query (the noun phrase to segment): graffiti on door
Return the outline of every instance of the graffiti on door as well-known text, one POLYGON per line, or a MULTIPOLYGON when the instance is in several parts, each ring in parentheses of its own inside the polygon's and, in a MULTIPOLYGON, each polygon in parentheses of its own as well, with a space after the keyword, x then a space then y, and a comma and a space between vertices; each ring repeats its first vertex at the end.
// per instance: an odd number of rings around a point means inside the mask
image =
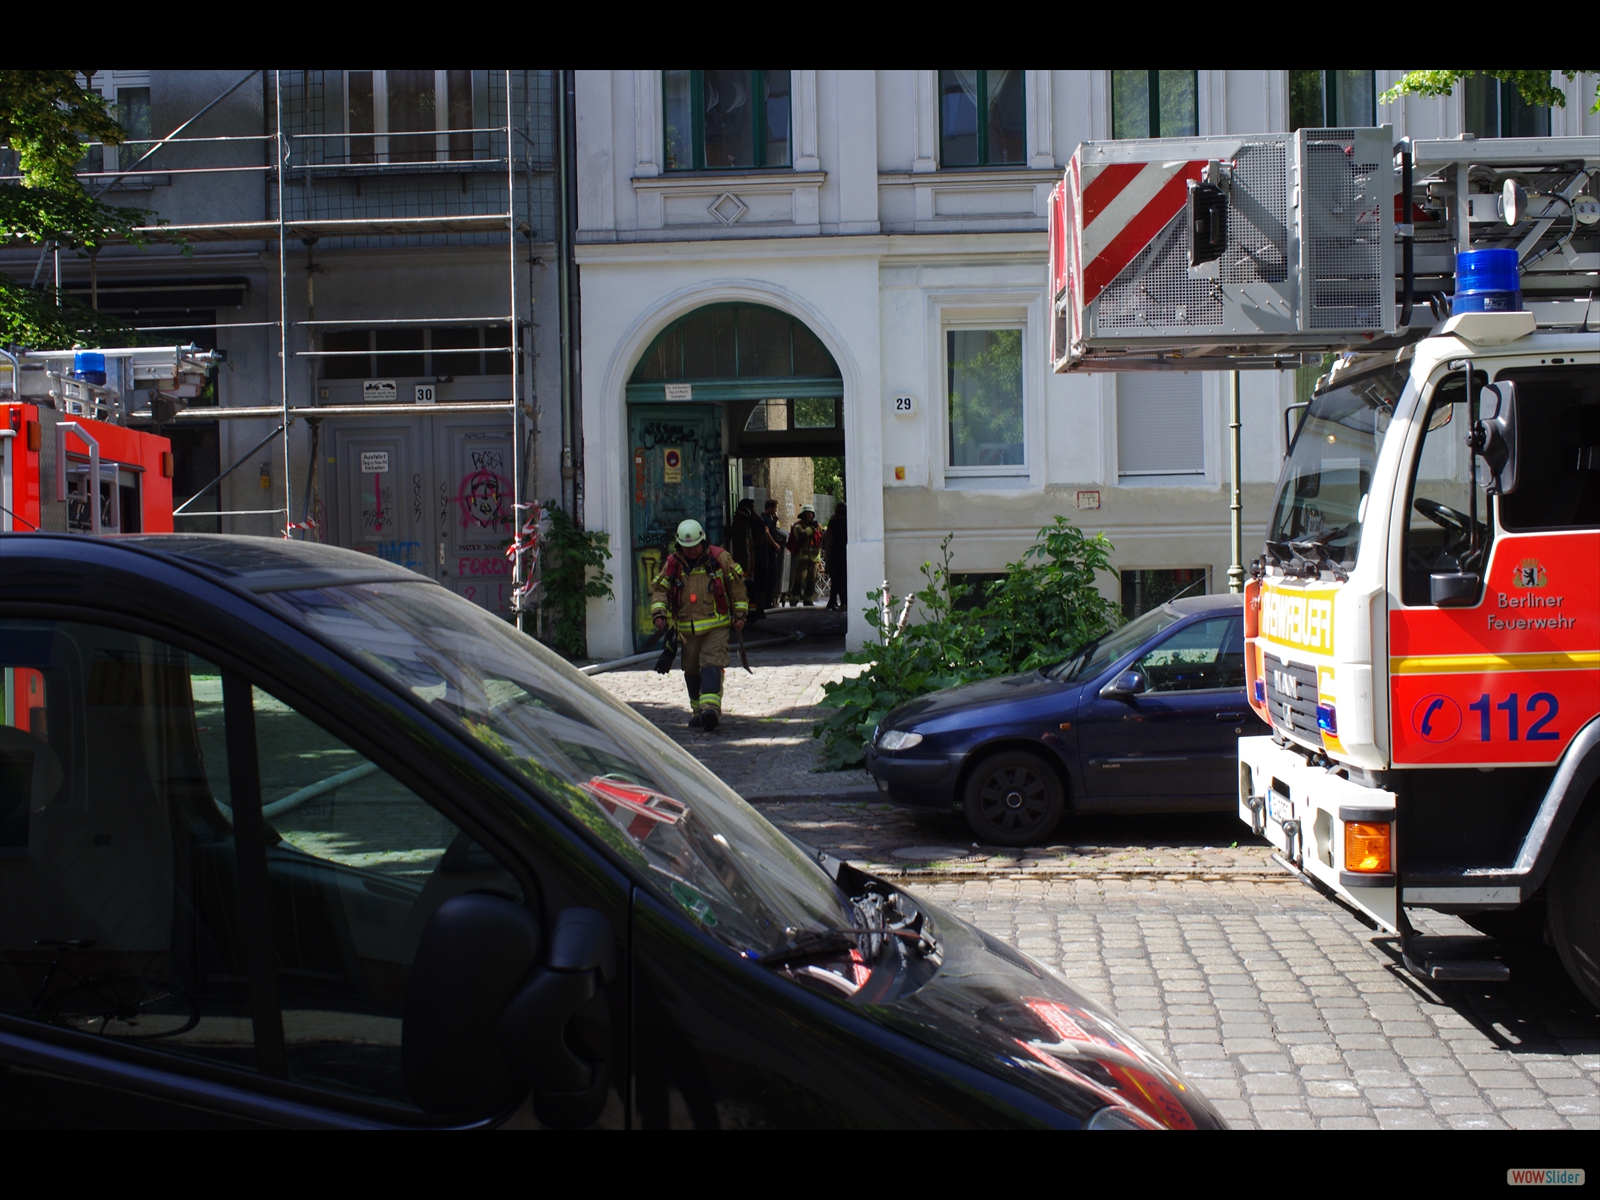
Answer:
POLYGON ((393 509, 393 486, 386 486, 387 474, 380 473, 367 476, 372 481, 370 493, 362 496, 362 530, 374 533, 382 533, 394 524, 393 509))
POLYGON ((503 452, 498 449, 477 449, 470 452, 472 470, 461 477, 456 497, 461 513, 462 528, 510 529, 510 482, 500 473, 503 469, 503 452))

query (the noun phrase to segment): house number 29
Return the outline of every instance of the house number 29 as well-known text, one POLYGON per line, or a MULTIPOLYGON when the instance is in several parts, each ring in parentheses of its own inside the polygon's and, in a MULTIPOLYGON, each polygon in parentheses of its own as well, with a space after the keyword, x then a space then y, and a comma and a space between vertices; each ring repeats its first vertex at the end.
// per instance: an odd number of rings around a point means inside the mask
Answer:
POLYGON ((897 395, 892 398, 892 410, 896 416, 904 416, 915 415, 915 400, 913 396, 907 395, 897 395))

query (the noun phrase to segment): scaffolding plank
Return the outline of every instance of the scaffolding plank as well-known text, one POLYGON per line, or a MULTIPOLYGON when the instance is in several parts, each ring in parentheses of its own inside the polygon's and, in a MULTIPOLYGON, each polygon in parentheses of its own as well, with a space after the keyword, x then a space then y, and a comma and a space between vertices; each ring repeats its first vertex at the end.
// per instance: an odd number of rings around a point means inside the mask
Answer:
MULTIPOLYGON (((470 401, 437 403, 330 405, 291 407, 287 409, 288 416, 309 418, 420 415, 426 416, 471 413, 512 413, 514 405, 512 401, 470 401)), ((222 419, 282 419, 286 410, 279 406, 258 406, 234 408, 220 407, 185 408, 178 411, 175 419, 181 423, 222 419)))
MULTIPOLYGON (((334 238, 352 236, 414 236, 447 233, 467 233, 505 231, 509 228, 509 216, 502 214, 453 214, 419 217, 387 217, 296 220, 283 223, 283 229, 291 237, 334 238)), ((276 240, 280 227, 277 221, 249 221, 208 224, 137 226, 135 234, 153 241, 247 241, 276 240)))

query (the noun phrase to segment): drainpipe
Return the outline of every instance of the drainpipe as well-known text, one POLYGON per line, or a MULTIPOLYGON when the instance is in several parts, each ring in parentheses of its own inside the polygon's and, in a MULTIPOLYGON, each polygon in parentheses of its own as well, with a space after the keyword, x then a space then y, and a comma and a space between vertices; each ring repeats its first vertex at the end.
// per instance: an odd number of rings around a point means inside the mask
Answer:
POLYGON ((575 505, 576 469, 574 458, 574 417, 575 403, 572 364, 572 248, 569 178, 573 170, 571 147, 572 72, 563 70, 557 75, 558 151, 560 202, 558 265, 561 413, 561 505, 568 514, 579 520, 575 505))
POLYGON ((1231 374, 1230 399, 1230 425, 1232 493, 1230 510, 1232 559, 1228 570, 1229 592, 1239 593, 1243 592, 1244 574, 1242 563, 1243 547, 1242 524, 1240 383, 1240 372, 1234 369, 1231 374))

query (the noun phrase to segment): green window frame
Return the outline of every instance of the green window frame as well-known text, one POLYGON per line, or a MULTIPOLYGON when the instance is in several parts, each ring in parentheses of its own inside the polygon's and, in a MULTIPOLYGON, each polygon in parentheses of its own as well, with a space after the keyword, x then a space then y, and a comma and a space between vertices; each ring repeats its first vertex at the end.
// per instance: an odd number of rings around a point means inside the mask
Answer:
POLYGON ((1462 81, 1464 116, 1464 130, 1481 138, 1549 136, 1551 128, 1550 107, 1529 105, 1514 85, 1477 71, 1462 81))
POLYGON ((1026 166, 1027 160, 1026 95, 1026 72, 1001 72, 1000 89, 1013 84, 1017 90, 1009 99, 1017 105, 1014 120, 1007 123, 1005 111, 993 112, 991 107, 1000 97, 991 95, 991 76, 998 73, 979 69, 970 73, 974 78, 972 120, 974 128, 970 131, 955 129, 946 97, 952 86, 961 87, 957 72, 942 70, 937 73, 940 167, 1026 166), (961 143, 970 138, 976 143, 969 153, 961 149, 961 143), (999 138, 994 135, 997 119, 1002 128, 999 138))
MULTIPOLYGON (((792 72, 760 70, 736 73, 748 77, 748 96, 762 101, 751 105, 748 163, 707 163, 706 122, 706 70, 668 71, 662 70, 662 102, 665 170, 669 172, 712 171, 787 168, 792 167, 792 72)), ((720 77, 734 76, 735 72, 714 72, 720 77)))
POLYGON ((1377 120, 1376 71, 1292 70, 1289 74, 1289 111, 1291 132, 1303 128, 1346 128, 1374 125, 1377 120), (1349 112, 1353 101, 1360 104, 1364 111, 1349 112))
POLYGON ((1113 70, 1111 74, 1111 125, 1113 139, 1153 138, 1179 136, 1198 136, 1198 70, 1178 71, 1164 70, 1130 71, 1113 70), (1184 83, 1188 84, 1186 96, 1183 87, 1184 83))

